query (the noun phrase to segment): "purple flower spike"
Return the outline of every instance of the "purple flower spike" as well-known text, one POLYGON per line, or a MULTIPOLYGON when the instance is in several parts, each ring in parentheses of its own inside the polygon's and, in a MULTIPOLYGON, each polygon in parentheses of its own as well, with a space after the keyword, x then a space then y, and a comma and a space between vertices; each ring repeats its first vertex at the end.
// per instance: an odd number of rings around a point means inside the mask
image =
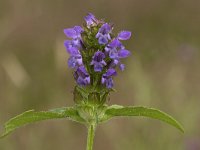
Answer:
POLYGON ((95 24, 97 21, 97 20, 93 14, 92 13, 88 13, 88 15, 84 18, 86 22, 88 27, 90 27, 90 26, 95 24))
POLYGON ((78 85, 82 86, 86 86, 86 85, 90 84, 90 77, 86 70, 84 66, 80 66, 79 69, 78 67, 74 74, 74 76, 78 84, 78 85))
POLYGON ((126 49, 122 42, 124 40, 128 40, 131 36, 131 32, 125 30, 120 32, 117 36, 112 32, 113 28, 113 25, 102 20, 98 20, 92 13, 88 13, 86 17, 84 18, 86 22, 83 27, 79 26, 75 26, 71 28, 64 29, 64 32, 67 37, 71 39, 64 42, 66 49, 69 54, 68 65, 70 68, 74 68, 74 77, 76 81, 78 86, 88 86, 86 85, 101 87, 106 88, 108 90, 114 86, 113 77, 117 75, 116 69, 119 68, 122 72, 125 68, 125 65, 123 64, 121 59, 128 57, 131 54, 129 50, 126 49), (90 75, 92 78, 92 82, 90 82, 90 75), (101 83, 98 81, 101 80, 101 83))
POLYGON ((131 32, 129 31, 121 31, 118 35, 118 39, 121 40, 126 40, 130 39, 131 35, 131 32))
POLYGON ((92 59, 91 65, 94 65, 94 71, 97 72, 101 72, 103 68, 106 64, 106 63, 103 59, 105 58, 105 54, 103 52, 99 51, 97 51, 94 55, 92 59))

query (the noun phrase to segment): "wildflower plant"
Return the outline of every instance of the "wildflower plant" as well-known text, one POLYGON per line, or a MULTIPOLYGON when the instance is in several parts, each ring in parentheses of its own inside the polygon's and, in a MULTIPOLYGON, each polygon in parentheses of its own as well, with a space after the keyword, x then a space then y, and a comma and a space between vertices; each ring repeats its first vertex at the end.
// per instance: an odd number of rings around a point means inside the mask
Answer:
POLYGON ((64 33, 68 38, 64 43, 67 52, 70 56, 68 60, 68 66, 73 69, 73 75, 76 82, 76 85, 73 92, 75 105, 71 107, 67 107, 52 109, 48 111, 44 111, 36 112, 32 110, 27 111, 9 120, 5 125, 5 131, 1 137, 4 137, 19 127, 27 124, 49 119, 65 118, 85 125, 88 129, 87 146, 87 150, 92 150, 95 131, 98 124, 105 122, 113 118, 120 117, 142 116, 160 120, 173 126, 183 132, 182 126, 173 118, 169 115, 157 109, 140 106, 125 106, 115 105, 109 106, 105 103, 108 101, 111 92, 116 91, 113 89, 114 83, 114 79, 120 71, 124 71, 125 67, 122 60, 131 55, 131 52, 124 47, 123 41, 131 38, 131 32, 124 30, 115 35, 113 31, 114 25, 98 19, 93 14, 89 13, 85 18, 85 23, 81 26, 75 26, 71 28, 64 29, 64 33))

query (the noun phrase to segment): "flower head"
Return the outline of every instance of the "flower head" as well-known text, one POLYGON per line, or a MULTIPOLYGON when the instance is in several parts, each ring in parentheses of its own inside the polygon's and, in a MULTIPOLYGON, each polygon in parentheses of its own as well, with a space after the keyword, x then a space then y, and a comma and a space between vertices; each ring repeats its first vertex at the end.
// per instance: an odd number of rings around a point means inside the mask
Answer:
POLYGON ((89 13, 85 18, 86 24, 83 26, 75 26, 71 28, 63 29, 65 34, 69 39, 64 42, 66 49, 70 56, 68 60, 68 66, 74 69, 74 77, 77 83, 77 85, 83 88, 89 87, 94 90, 95 89, 99 91, 107 90, 108 94, 111 88, 113 88, 114 84, 113 77, 117 75, 117 71, 116 70, 118 66, 121 71, 125 70, 125 66, 122 62, 122 60, 130 55, 130 51, 126 49, 122 42, 124 40, 128 40, 131 36, 131 32, 124 30, 119 32, 116 37, 113 33, 113 25, 102 20, 98 20, 93 14, 89 13))

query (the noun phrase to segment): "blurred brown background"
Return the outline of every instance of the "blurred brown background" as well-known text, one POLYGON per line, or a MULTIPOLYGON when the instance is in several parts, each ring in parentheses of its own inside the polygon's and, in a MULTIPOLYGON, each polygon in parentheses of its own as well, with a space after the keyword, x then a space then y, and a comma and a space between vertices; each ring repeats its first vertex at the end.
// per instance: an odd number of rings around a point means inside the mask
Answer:
MULTIPOLYGON (((66 38, 63 33, 63 29, 84 23, 83 18, 87 12, 92 12, 99 18, 106 18, 106 20, 114 23, 116 32, 122 29, 132 30, 133 34, 133 38, 125 43, 128 49, 132 51, 132 56, 125 60, 126 70, 119 75, 115 80, 115 87, 118 91, 112 94, 110 104, 137 105, 144 105, 158 108, 169 113, 180 121, 185 126, 185 134, 181 134, 178 130, 170 126, 155 120, 139 118, 113 120, 98 127, 95 140, 94 150, 200 150, 200 72, 199 68, 200 62, 200 0, 98 0, 59 0, 55 1, 51 0, 0 0, 0 126, 2 132, 2 124, 11 117, 29 109, 42 110, 47 110, 51 108, 73 105, 72 96, 72 90, 75 84, 72 78, 72 70, 68 68, 66 63, 68 56, 62 43, 66 38)), ((54 121, 47 121, 27 126, 18 130, 6 138, 0 141, 0 150, 81 150, 85 149, 86 143, 86 127, 73 122, 62 120, 56 120, 54 121)))

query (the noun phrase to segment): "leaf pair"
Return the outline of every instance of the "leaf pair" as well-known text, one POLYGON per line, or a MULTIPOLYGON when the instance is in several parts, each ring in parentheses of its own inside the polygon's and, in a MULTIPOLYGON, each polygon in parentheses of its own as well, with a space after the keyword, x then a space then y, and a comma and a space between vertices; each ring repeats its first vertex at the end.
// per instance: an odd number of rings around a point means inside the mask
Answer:
MULTIPOLYGON (((52 119, 59 119, 64 118, 81 123, 85 123, 85 119, 81 118, 76 107, 66 107, 62 108, 59 108, 47 111, 45 111, 35 112, 34 110, 30 110, 23 113, 11 119, 7 122, 4 124, 5 129, 4 133, 1 136, 2 139, 4 137, 16 129, 22 126, 32 123, 38 122, 43 120, 52 119)), ((175 120, 174 118, 167 114, 159 110, 151 108, 141 107, 134 107, 130 106, 126 107, 117 105, 113 105, 111 106, 107 106, 105 112, 101 117, 99 121, 104 122, 115 117, 121 116, 122 117, 127 116, 125 117, 136 116, 142 116, 160 120, 169 124, 177 128, 178 129, 182 132, 184 132, 184 130, 180 123, 175 120)))

